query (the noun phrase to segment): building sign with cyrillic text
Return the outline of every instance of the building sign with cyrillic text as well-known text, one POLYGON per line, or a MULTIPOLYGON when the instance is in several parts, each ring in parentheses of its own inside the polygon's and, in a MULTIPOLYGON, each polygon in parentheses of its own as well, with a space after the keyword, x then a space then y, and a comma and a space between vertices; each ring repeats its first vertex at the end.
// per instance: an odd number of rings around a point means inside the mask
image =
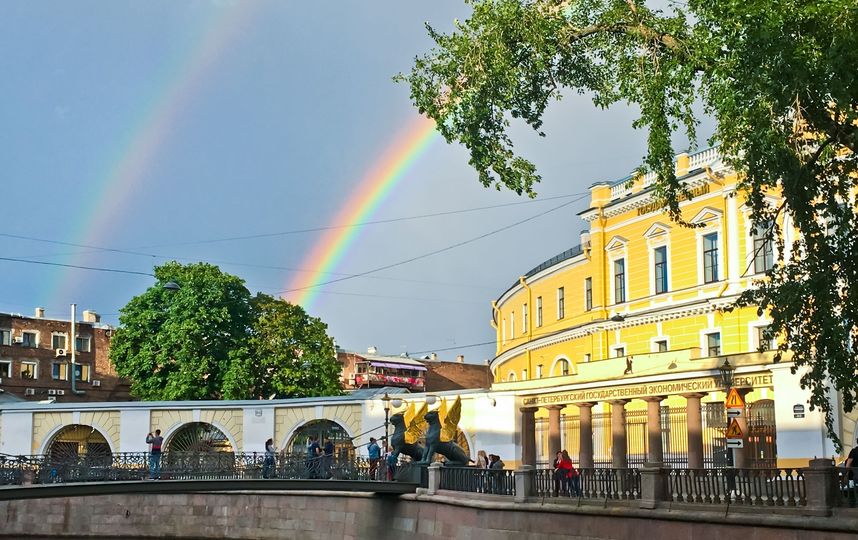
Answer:
MULTIPOLYGON (((653 396, 662 396, 723 390, 723 386, 714 378, 703 378, 678 381, 650 383, 645 383, 637 385, 579 390, 562 393, 527 397, 523 399, 523 406, 536 405, 545 405, 567 403, 605 401, 617 399, 629 399, 653 396)), ((771 387, 773 383, 771 374, 757 374, 759 375, 735 376, 732 387, 741 388, 771 387)))
MULTIPOLYGON (((708 183, 691 189, 687 195, 681 192, 678 195, 678 200, 679 202, 692 199, 704 194, 708 194, 710 190, 708 183)), ((660 202, 653 202, 640 207, 637 210, 637 215, 642 215, 657 211, 664 208, 664 204, 660 202)))

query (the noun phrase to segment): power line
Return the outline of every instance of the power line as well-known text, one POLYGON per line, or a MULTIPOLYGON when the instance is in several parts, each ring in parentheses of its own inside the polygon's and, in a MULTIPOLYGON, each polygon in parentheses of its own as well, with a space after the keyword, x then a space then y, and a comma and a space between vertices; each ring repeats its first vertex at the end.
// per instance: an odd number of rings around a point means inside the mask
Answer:
POLYGON ((204 240, 190 241, 175 243, 144 246, 140 249, 156 247, 171 247, 225 242, 301 234, 346 228, 353 228, 371 225, 391 223, 423 219, 475 212, 520 205, 536 203, 579 196, 589 194, 582 192, 528 200, 455 210, 442 211, 438 212, 393 218, 380 219, 345 225, 338 225, 289 230, 279 232, 255 234, 204 240))
POLYGON ((95 271, 115 273, 137 275, 155 277, 154 274, 143 272, 119 269, 85 266, 50 262, 8 257, 0 257, 0 260, 4 261, 26 263, 40 265, 65 267, 79 269, 95 271))
POLYGON ((334 279, 319 283, 298 288, 287 289, 282 291, 278 291, 274 294, 282 294, 290 292, 305 290, 364 276, 419 260, 469 244, 528 222, 575 203, 589 194, 584 194, 579 197, 543 212, 469 239, 420 255, 394 263, 379 267, 349 276, 334 279))
POLYGON ((496 341, 492 341, 488 342, 478 343, 444 348, 430 349, 421 351, 409 352, 409 355, 417 355, 430 353, 435 352, 443 352, 453 350, 458 350, 488 345, 492 344, 496 344, 496 341))

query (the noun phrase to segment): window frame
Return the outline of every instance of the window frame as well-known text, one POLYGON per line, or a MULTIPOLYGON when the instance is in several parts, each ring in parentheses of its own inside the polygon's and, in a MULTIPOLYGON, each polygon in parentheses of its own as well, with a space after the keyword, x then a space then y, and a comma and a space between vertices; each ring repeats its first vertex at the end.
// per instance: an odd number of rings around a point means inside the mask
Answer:
POLYGON ((670 352, 670 341, 669 336, 658 335, 660 336, 655 336, 650 339, 651 352, 655 353, 670 352), (662 343, 666 344, 666 349, 663 351, 659 349, 659 344, 662 343))
POLYGON ((669 265, 669 253, 667 245, 654 246, 651 251, 653 259, 652 267, 653 275, 653 295, 657 295, 666 293, 670 291, 669 277, 668 273, 669 265), (660 252, 663 256, 663 261, 658 260, 660 252), (659 279, 659 270, 661 270, 661 279, 659 279))
POLYGON ((612 260, 612 299, 614 305, 623 304, 627 302, 628 273, 626 267, 626 257, 619 257, 612 260), (622 272, 621 273, 617 271, 617 265, 620 264, 622 268, 622 272), (622 295, 619 294, 621 291, 622 295))
POLYGON ((23 360, 20 364, 19 375, 22 380, 38 380, 39 376, 39 364, 37 360, 23 360), (24 366, 32 366, 33 370, 33 377, 24 377, 24 366))
POLYGON ((584 284, 584 289, 585 311, 591 311, 593 308, 593 294, 592 277, 585 277, 584 284))
POLYGON ((75 345, 75 351, 79 353, 91 353, 91 344, 92 340, 91 336, 85 336, 77 335, 75 345), (86 347, 80 347, 81 343, 86 343, 86 347))
POLYGON ((66 333, 56 332, 51 333, 51 348, 55 350, 58 349, 68 349, 68 336, 66 333), (63 338, 64 346, 56 346, 54 341, 59 338, 63 338))
POLYGON ((542 296, 538 296, 536 300, 536 327, 540 329, 543 325, 543 303, 542 296))
POLYGON ((764 274, 774 267, 774 244, 773 239, 762 237, 760 235, 760 230, 765 231, 768 226, 764 225, 760 227, 751 227, 751 236, 750 240, 752 265, 754 274, 764 274), (758 244, 765 246, 762 250, 762 269, 757 265, 760 261, 760 256, 758 244))
POLYGON ((54 361, 56 362, 52 362, 51 369, 51 376, 52 380, 59 381, 68 381, 69 364, 66 362, 58 362, 54 361))
POLYGON ((557 320, 561 320, 565 318, 565 287, 561 286, 556 289, 557 301, 557 320))
POLYGON ((528 330, 527 328, 528 320, 528 303, 522 303, 522 334, 526 334, 528 330))
POLYGON ((38 348, 39 342, 39 332, 34 330, 23 330, 21 333, 22 340, 21 347, 26 348, 38 348), (34 336, 34 340, 32 344, 28 344, 29 339, 28 341, 25 337, 26 335, 30 335, 34 336))
POLYGON ((628 356, 626 343, 619 343, 614 345, 610 349, 612 354, 611 358, 622 358, 628 356), (622 352, 622 355, 617 353, 622 352))
POLYGON ((14 361, 11 359, 2 358, 4 359, 0 359, 0 378, 11 379, 12 377, 12 373, 14 361), (4 369, 4 366, 8 366, 4 369))
POLYGON ((702 330, 700 336, 700 341, 701 351, 706 353, 706 357, 722 356, 725 354, 723 348, 723 339, 722 341, 723 334, 721 328, 707 328, 709 329, 702 330), (718 354, 712 355, 711 352, 711 347, 709 343, 709 338, 714 335, 718 335, 718 354))
POLYGON ((12 328, 0 328, 0 345, 7 346, 12 346, 12 328), (4 337, 6 338, 4 341, 4 337))

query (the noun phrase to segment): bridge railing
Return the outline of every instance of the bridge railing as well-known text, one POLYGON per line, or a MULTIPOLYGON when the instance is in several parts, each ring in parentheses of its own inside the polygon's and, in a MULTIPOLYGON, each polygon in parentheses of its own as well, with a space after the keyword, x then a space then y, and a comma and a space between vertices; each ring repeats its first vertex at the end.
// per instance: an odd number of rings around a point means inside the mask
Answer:
POLYGON ((784 468, 766 469, 728 469, 673 469, 668 472, 668 488, 671 501, 679 502, 707 504, 727 504, 751 506, 805 506, 807 501, 803 469, 784 468))
POLYGON ((507 469, 484 469, 473 467, 449 467, 445 466, 440 468, 440 489, 464 492, 515 496, 515 484, 514 471, 507 469))
MULTIPOLYGON (((363 457, 320 456, 312 458, 298 454, 280 454, 267 458, 264 453, 187 452, 164 452, 160 458, 160 480, 278 478, 283 479, 323 479, 332 478, 341 480, 386 481, 394 479, 385 461, 379 460, 374 463, 363 457)), ((150 455, 146 453, 114 453, 110 455, 86 456, 58 459, 45 455, 19 456, 0 456, 0 485, 13 485, 27 483, 41 483, 137 480, 150 478, 150 455)), ((396 464, 395 469, 410 467, 407 462, 396 464)))
POLYGON ((565 497, 618 500, 632 500, 641 498, 641 479, 639 470, 634 468, 615 469, 611 468, 577 469, 576 474, 570 478, 562 473, 556 473, 551 467, 534 470, 534 487, 535 495, 539 497, 565 497))

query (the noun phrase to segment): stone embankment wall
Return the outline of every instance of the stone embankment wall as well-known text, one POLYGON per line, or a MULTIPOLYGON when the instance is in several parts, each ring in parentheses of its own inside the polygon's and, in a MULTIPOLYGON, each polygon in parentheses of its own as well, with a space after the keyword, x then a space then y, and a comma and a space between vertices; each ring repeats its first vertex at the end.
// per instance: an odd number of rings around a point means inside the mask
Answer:
POLYGON ((853 516, 813 517, 772 513, 763 508, 753 513, 732 513, 705 511, 583 506, 564 504, 514 503, 508 500, 466 499, 449 494, 392 496, 384 497, 365 494, 318 492, 245 492, 159 495, 122 495, 7 501, 0 502, 0 538, 50 537, 90 538, 259 539, 393 539, 424 540, 440 538, 475 540, 574 539, 650 540, 664 538, 699 540, 730 538, 746 540, 838 540, 855 539, 858 522, 853 516))

